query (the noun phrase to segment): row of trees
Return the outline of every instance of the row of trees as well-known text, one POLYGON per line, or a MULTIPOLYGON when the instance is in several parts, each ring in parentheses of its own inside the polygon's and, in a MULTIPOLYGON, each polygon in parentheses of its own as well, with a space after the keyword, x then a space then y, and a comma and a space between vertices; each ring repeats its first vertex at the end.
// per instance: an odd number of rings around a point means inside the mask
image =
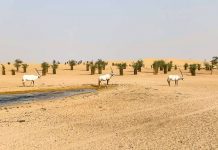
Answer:
MULTIPOLYGON (((189 67, 189 70, 192 76, 195 76, 196 74, 196 70, 201 70, 201 64, 190 64, 190 65, 187 63, 185 63, 184 66, 184 70, 187 70, 189 67)), ((213 57, 211 61, 209 62, 211 63, 206 62, 204 63, 205 69, 206 70, 211 71, 211 74, 213 74, 213 70, 216 65, 218 64, 218 57, 216 56, 214 57, 213 57)))
MULTIPOLYGON (((157 60, 155 61, 154 61, 151 67, 152 69, 153 67, 153 73, 156 75, 159 71, 163 71, 165 75, 166 74, 174 68, 176 71, 177 69, 177 65, 172 66, 174 65, 172 61, 168 62, 166 62, 163 60, 157 60)), ((108 62, 101 60, 103 59, 99 59, 95 62, 91 61, 91 62, 88 61, 83 63, 86 65, 86 71, 90 71, 91 69, 91 75, 95 75, 96 69, 98 69, 98 74, 102 74, 102 70, 105 70, 105 68, 108 64, 108 62)), ((59 61, 54 60, 51 65, 47 62, 43 62, 41 65, 42 71, 42 75, 46 75, 48 73, 50 66, 52 69, 52 73, 56 75, 58 67, 60 63, 59 61)), ((133 69, 134 71, 134 75, 137 75, 138 72, 141 72, 142 68, 143 66, 144 68, 144 64, 143 60, 139 60, 135 62, 134 62, 130 65, 133 69)), ((196 75, 196 69, 201 70, 201 64, 191 64, 185 63, 184 66, 184 70, 185 70, 189 69, 192 75, 196 75)), ((26 73, 27 72, 28 64, 23 63, 23 61, 19 59, 16 59, 14 63, 14 67, 15 67, 18 73, 21 66, 23 68, 23 72, 26 73)), ((211 70, 211 74, 212 74, 214 67, 214 66, 218 64, 218 58, 217 56, 212 58, 211 63, 212 64, 206 63, 204 64, 206 70, 211 70)), ((117 67, 119 69, 119 73, 120 75, 124 75, 124 71, 127 67, 127 63, 123 62, 121 63, 113 63, 112 65, 117 67)), ((75 65, 83 64, 82 63, 82 61, 69 60, 69 61, 64 64, 68 64, 70 66, 70 70, 73 70, 75 65)), ((5 67, 6 66, 2 65, 2 75, 6 75, 5 67)), ((14 74, 15 76, 15 71, 13 68, 11 71, 13 76, 14 74)))
MULTIPOLYGON (((155 61, 154 61, 152 66, 151 67, 153 68, 153 72, 156 76, 158 74, 159 70, 164 72, 164 74, 166 74, 170 71, 172 70, 173 66, 173 62, 171 61, 168 63, 163 60, 157 60, 155 61)), ((177 66, 176 65, 174 66, 175 70, 177 70, 177 66)))

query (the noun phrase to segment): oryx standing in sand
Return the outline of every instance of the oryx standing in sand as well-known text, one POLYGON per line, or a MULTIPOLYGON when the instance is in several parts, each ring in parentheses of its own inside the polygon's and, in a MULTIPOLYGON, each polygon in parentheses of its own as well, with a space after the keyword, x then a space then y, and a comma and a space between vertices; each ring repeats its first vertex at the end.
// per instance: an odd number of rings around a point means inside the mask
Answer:
POLYGON ((100 86, 102 81, 107 81, 107 85, 108 85, 110 80, 115 74, 114 75, 113 71, 111 67, 111 73, 99 76, 98 83, 99 87, 100 86))
POLYGON ((170 82, 173 81, 175 81, 175 85, 178 86, 178 81, 180 80, 184 80, 183 74, 181 70, 179 68, 179 70, 181 74, 181 76, 179 75, 169 75, 167 79, 168 84, 170 87, 170 82))
POLYGON ((30 87, 33 83, 33 87, 35 83, 35 80, 39 79, 41 76, 36 68, 35 71, 36 71, 38 75, 24 75, 22 78, 22 82, 24 87, 25 85, 26 80, 27 81, 31 81, 30 87))

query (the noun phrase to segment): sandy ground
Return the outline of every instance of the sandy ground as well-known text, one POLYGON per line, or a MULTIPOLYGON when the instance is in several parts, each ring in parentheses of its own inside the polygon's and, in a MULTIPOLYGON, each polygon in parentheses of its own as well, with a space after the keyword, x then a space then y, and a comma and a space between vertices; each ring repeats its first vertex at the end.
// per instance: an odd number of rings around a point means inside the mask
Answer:
MULTIPOLYGON (((178 87, 173 86, 169 87, 166 81, 167 75, 161 74, 157 75, 153 75, 151 69, 144 69, 135 77, 130 67, 124 72, 125 76, 116 76, 111 81, 115 86, 93 93, 63 98, 56 100, 48 100, 28 103, 16 104, 8 106, 0 106, 0 149, 20 149, 24 150, 37 149, 76 149, 105 149, 109 150, 124 149, 133 149, 137 150, 152 149, 218 149, 218 70, 214 75, 210 75, 210 72, 202 71, 198 72, 197 77, 192 77, 187 71, 183 71, 185 75, 185 81, 180 81, 178 87)), ((69 67, 61 65, 57 75, 50 74, 42 78, 36 82, 36 87, 21 87, 21 80, 22 73, 19 73, 15 76, 0 76, 0 92, 11 91, 29 90, 30 89, 37 90, 37 89, 96 84, 98 75, 91 76, 85 70, 85 66, 77 66, 74 71, 67 70, 69 67)), ((35 65, 30 67, 32 73, 35 66, 35 65)), ((178 70, 172 73, 179 74, 178 70)), ((115 73, 119 71, 114 68, 115 73)))

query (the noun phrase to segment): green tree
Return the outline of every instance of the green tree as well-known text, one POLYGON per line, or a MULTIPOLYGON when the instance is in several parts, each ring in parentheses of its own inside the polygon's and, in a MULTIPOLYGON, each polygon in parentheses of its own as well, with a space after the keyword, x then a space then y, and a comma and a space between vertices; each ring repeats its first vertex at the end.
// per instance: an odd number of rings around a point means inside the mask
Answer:
POLYGON ((213 71, 214 66, 218 64, 218 56, 214 56, 211 61, 211 73, 212 75, 213 71))
POLYGON ((16 75, 15 70, 13 68, 11 71, 12 75, 16 75))
POLYGON ((168 70, 168 64, 164 64, 164 74, 167 74, 168 70))
POLYGON ((123 72, 123 70, 126 68, 127 64, 125 63, 119 63, 115 65, 118 67, 121 77, 124 73, 123 72))
POLYGON ((196 72, 197 66, 196 64, 191 64, 189 68, 192 76, 196 76, 196 72))
POLYGON ((56 74, 57 73, 57 69, 59 65, 59 63, 54 60, 53 61, 53 62, 51 66, 53 71, 53 74, 56 74))
POLYGON ((92 63, 90 64, 91 74, 92 75, 94 75, 95 74, 96 66, 97 68, 96 64, 92 63))
POLYGON ((178 67, 177 66, 176 64, 174 67, 174 68, 176 71, 178 67))
POLYGON ((98 60, 95 64, 97 66, 98 70, 98 74, 102 74, 103 67, 105 63, 103 60, 99 59, 98 60))
POLYGON ((166 64, 164 60, 158 60, 158 64, 161 72, 162 70, 163 72, 164 66, 166 64))
POLYGON ((14 65, 18 73, 20 67, 23 62, 22 60, 18 59, 16 59, 14 65))
POLYGON ((134 70, 134 75, 137 75, 139 67, 138 65, 140 65, 136 62, 133 62, 132 66, 134 70))
POLYGON ((205 70, 210 70, 210 64, 208 62, 204 62, 205 70))
POLYGON ((158 61, 154 61, 153 64, 153 68, 154 72, 152 72, 156 75, 157 75, 159 70, 160 64, 160 62, 158 61))
POLYGON ((27 69, 29 65, 27 64, 22 64, 23 72, 26 73, 27 71, 27 69))
POLYGON ((188 66, 189 66, 188 63, 185 63, 184 66, 184 70, 187 70, 188 66))
POLYGON ((73 60, 70 60, 68 63, 70 67, 71 70, 73 70, 75 65, 77 64, 77 61, 73 60))
POLYGON ((50 66, 47 62, 43 62, 41 65, 42 71, 42 75, 44 76, 48 73, 48 69, 50 66))
POLYGON ((2 67, 2 75, 6 75, 5 66, 2 64, 1 63, 2 67))
POLYGON ((137 61, 138 65, 138 72, 141 72, 141 68, 144 67, 144 61, 143 60, 139 60, 137 61))
POLYGON ((90 66, 90 62, 87 61, 86 64, 86 71, 89 71, 90 66))
POLYGON ((173 66, 173 62, 171 60, 168 64, 168 71, 170 72, 171 71, 173 66))

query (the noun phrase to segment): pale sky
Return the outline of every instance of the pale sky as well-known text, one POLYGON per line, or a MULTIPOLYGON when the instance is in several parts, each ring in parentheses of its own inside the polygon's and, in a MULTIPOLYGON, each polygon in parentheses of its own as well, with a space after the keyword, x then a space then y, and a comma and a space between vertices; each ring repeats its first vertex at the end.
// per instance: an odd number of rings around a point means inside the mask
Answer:
POLYGON ((172 57, 190 59, 209 59, 213 56, 218 56, 218 0, 0 0, 0 62, 9 61, 19 58, 25 61, 50 61, 54 59, 62 61, 70 59, 77 59, 90 60, 99 58, 108 59, 133 59, 157 57, 168 58, 172 57))

